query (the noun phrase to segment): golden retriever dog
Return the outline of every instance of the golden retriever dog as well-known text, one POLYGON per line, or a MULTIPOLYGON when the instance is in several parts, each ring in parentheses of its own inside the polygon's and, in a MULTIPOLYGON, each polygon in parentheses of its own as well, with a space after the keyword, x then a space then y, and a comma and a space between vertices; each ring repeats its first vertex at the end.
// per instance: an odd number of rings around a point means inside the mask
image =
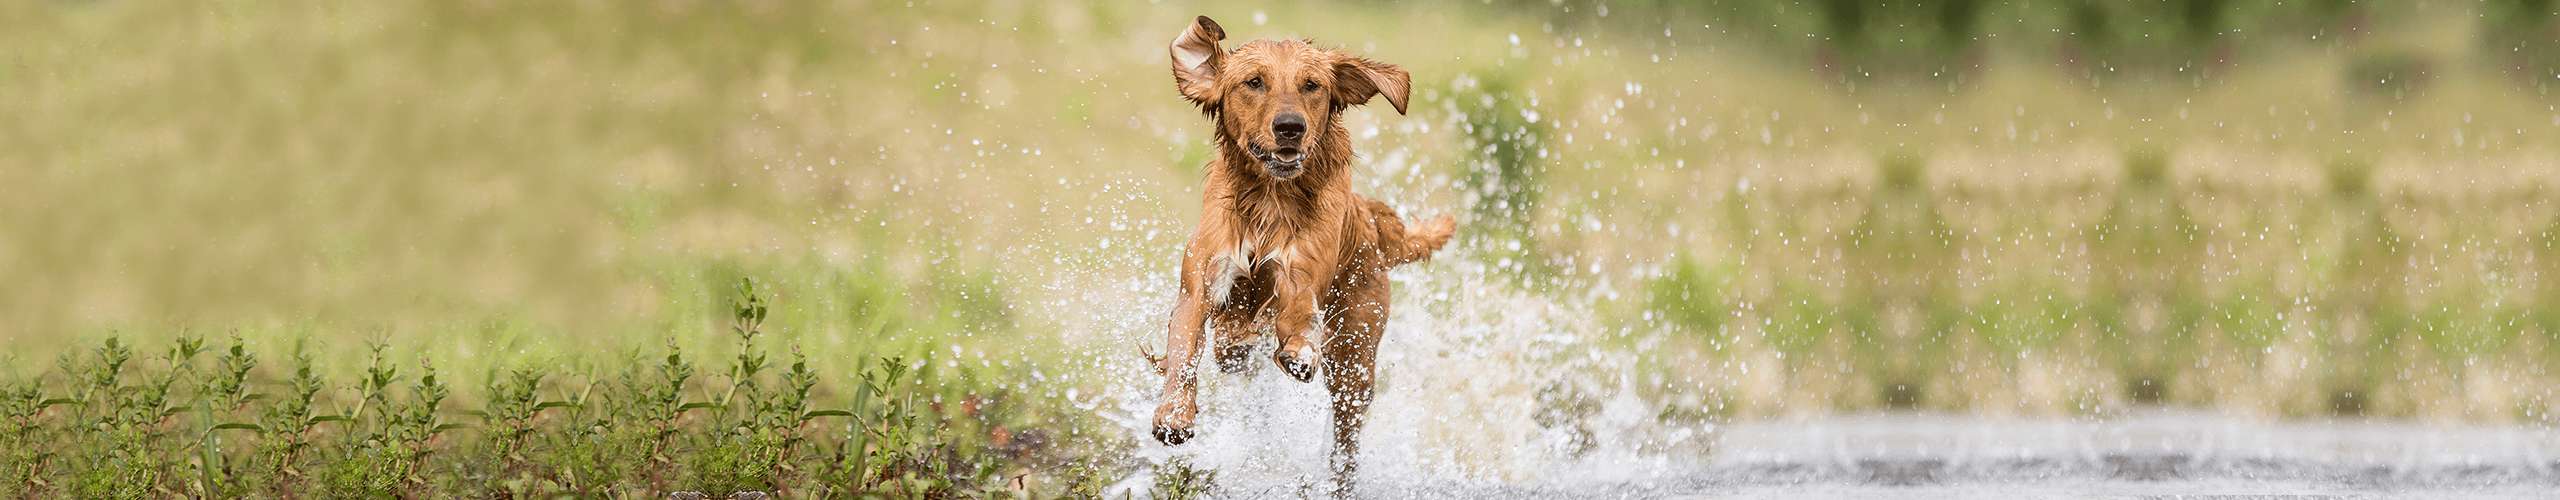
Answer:
POLYGON ((1195 361, 1206 325, 1214 325, 1216 362, 1229 373, 1245 369, 1253 344, 1266 330, 1279 338, 1273 361, 1293 379, 1310 382, 1321 366, 1331 398, 1335 440, 1331 463, 1337 489, 1348 486, 1364 413, 1372 397, 1375 355, 1388 319, 1390 267, 1428 258, 1451 239, 1456 224, 1445 214, 1410 232, 1392 208, 1352 192, 1352 138, 1339 121, 1348 109, 1383 95, 1399 114, 1406 112, 1410 76, 1401 68, 1295 40, 1257 40, 1230 51, 1219 48, 1226 33, 1204 15, 1176 37, 1170 48, 1176 89, 1214 121, 1218 155, 1208 165, 1202 219, 1185 248, 1165 356, 1153 361, 1165 380, 1162 401, 1153 418, 1153 437, 1171 446, 1190 440, 1197 414, 1195 361))

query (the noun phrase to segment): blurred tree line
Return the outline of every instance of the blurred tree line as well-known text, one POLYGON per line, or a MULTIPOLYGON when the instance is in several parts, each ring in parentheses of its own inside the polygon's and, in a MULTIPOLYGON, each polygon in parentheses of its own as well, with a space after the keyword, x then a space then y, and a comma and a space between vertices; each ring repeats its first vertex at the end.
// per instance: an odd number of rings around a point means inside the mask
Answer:
MULTIPOLYGON (((2293 45, 2354 45, 2407 9, 2465 8, 2477 12, 2477 57, 2529 82, 2547 87, 2560 62, 2560 8, 2555 0, 2489 0, 2441 2, 2380 2, 2353 0, 2228 1, 2220 0, 2062 0, 2031 2, 1976 0, 1814 0, 1798 2, 1739 0, 1654 0, 1626 2, 1587 0, 1510 0, 1515 7, 1544 10, 1556 27, 1661 22, 1684 26, 1702 26, 1721 35, 1741 37, 1785 57, 1808 59, 1823 74, 1849 83, 1879 79, 1958 82, 1981 71, 1995 48, 2027 61, 2050 62, 2091 80, 2160 74, 2205 80, 2242 58, 2275 47, 2293 45)), ((2383 54, 2366 71, 2397 71, 2411 65, 2403 55, 2383 54)))

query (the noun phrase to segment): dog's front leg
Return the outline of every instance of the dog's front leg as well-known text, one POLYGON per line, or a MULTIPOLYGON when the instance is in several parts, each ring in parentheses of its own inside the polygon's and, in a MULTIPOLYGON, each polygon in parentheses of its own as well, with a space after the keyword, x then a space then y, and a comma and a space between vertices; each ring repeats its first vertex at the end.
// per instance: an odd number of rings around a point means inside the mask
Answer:
POLYGON ((1201 347, 1206 306, 1199 282, 1192 274, 1194 268, 1186 258, 1181 294, 1177 299, 1168 327, 1167 352, 1156 369, 1166 377, 1159 407, 1153 417, 1153 436, 1167 445, 1179 445, 1191 438, 1198 410, 1196 400, 1197 383, 1195 358, 1201 347))
POLYGON ((1275 363, 1292 377, 1302 382, 1311 381, 1319 359, 1317 347, 1324 341, 1324 333, 1316 322, 1318 302, 1335 271, 1330 264, 1319 259, 1304 259, 1289 264, 1277 274, 1272 302, 1277 311, 1274 322, 1274 333, 1279 337, 1280 345, 1274 356, 1275 363))

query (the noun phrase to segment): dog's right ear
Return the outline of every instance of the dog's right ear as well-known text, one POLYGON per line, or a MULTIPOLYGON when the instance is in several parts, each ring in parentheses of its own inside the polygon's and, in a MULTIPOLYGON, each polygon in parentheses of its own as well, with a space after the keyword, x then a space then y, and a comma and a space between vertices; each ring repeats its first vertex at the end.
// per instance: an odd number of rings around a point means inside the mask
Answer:
POLYGON ((1225 37, 1223 30, 1217 23, 1205 16, 1198 16, 1195 21, 1174 39, 1170 47, 1174 78, 1179 92, 1187 99, 1204 108, 1214 107, 1219 100, 1219 90, 1216 84, 1216 77, 1225 54, 1218 45, 1225 37))

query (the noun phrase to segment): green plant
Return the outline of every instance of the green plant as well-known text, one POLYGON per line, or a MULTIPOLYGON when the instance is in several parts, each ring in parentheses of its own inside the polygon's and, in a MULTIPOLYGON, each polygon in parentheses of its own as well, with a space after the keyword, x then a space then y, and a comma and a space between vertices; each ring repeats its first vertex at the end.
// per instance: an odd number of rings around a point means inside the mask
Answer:
POLYGON ((1154 466, 1154 483, 1150 494, 1156 499, 1191 499, 1207 496, 1216 483, 1216 471, 1194 467, 1188 460, 1176 458, 1154 466))
POLYGON ((996 453, 974 421, 995 418, 978 394, 1003 392, 962 368, 941 376, 929 359, 889 355, 858 365, 849 376, 832 376, 796 345, 789 348, 789 363, 775 367, 765 349, 769 294, 756 282, 741 281, 727 329, 736 351, 718 379, 708 380, 673 342, 661 355, 600 363, 605 375, 565 376, 547 368, 493 369, 478 394, 457 394, 434 361, 403 368, 390 344, 375 344, 352 384, 332 384, 301 342, 272 379, 249 339, 237 336, 219 351, 185 335, 147 358, 120 338, 108 338, 82 355, 63 356, 50 373, 0 386, 0 494, 97 498, 216 497, 453 497, 645 496, 681 491, 727 494, 752 491, 778 496, 932 498, 994 495, 1009 486, 995 473, 1019 457, 996 453), (854 381, 847 409, 829 409, 846 394, 824 390, 830 380, 854 381), (65 396, 49 396, 47 387, 65 387, 65 396), (846 426, 820 425, 841 418, 846 426))

